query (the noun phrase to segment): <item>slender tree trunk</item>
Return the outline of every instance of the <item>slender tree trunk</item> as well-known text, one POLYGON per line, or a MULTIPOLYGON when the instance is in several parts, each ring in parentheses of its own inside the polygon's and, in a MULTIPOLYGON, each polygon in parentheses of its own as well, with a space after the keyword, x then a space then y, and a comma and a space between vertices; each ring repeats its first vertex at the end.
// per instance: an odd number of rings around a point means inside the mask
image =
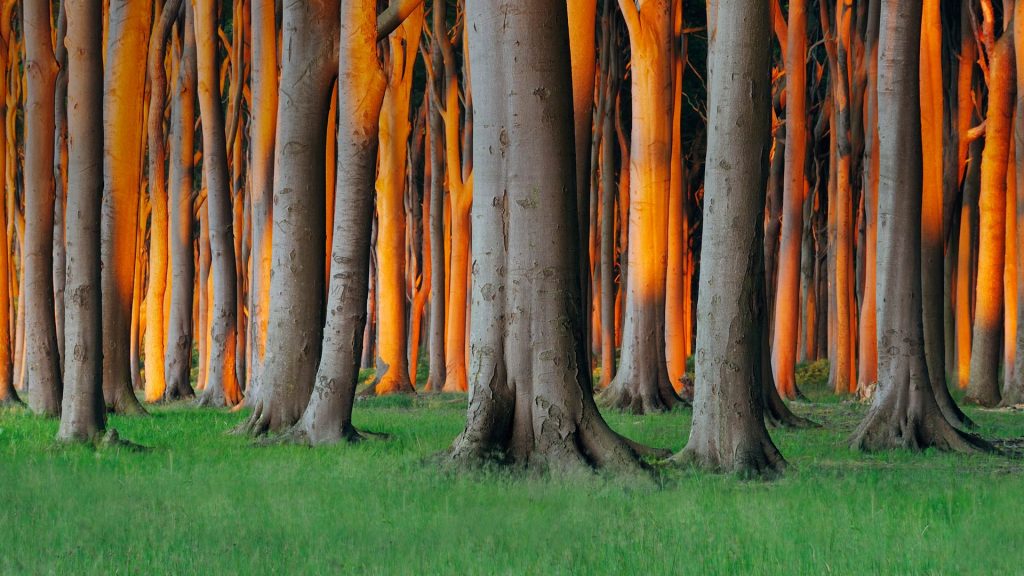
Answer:
POLYGON ((853 11, 852 0, 836 0, 837 48, 837 69, 834 77, 836 120, 836 194, 835 296, 836 300, 834 385, 836 393, 846 394, 856 392, 856 303, 854 295, 853 259, 854 233, 852 171, 851 122, 849 69, 849 50, 853 11))
POLYGON ((441 41, 447 42, 447 38, 441 39, 438 34, 448 34, 443 3, 436 3, 432 9, 432 23, 431 62, 433 77, 428 80, 428 137, 430 149, 430 194, 429 227, 431 288, 428 320, 429 374, 426 389, 430 391, 441 391, 447 380, 445 348, 446 328, 446 302, 447 298, 446 283, 444 218, 445 194, 445 128, 441 109, 443 105, 440 93, 445 89, 442 72, 443 60, 441 41))
POLYGON ((166 401, 190 398, 194 393, 191 383, 191 365, 193 342, 193 324, 195 280, 195 262, 193 252, 193 237, 195 225, 193 204, 195 196, 193 188, 194 165, 196 52, 191 5, 185 5, 184 40, 172 105, 170 141, 170 178, 169 195, 171 274, 170 308, 167 329, 165 371, 167 385, 164 395, 166 401))
POLYGON ((861 317, 859 325, 859 360, 857 392, 862 399, 868 397, 874 389, 878 379, 877 310, 877 233, 879 156, 878 133, 878 94, 877 90, 878 70, 878 42, 880 18, 880 1, 872 1, 869 9, 865 48, 866 57, 869 61, 867 65, 867 92, 863 182, 865 232, 864 267, 864 294, 861 306, 861 317))
POLYGON ((665 328, 667 256, 671 145, 672 69, 668 49, 672 28, 669 0, 643 0, 638 7, 629 0, 619 0, 621 11, 636 16, 627 18, 633 62, 631 75, 633 96, 630 171, 629 243, 628 252, 629 281, 626 285, 626 307, 620 364, 615 379, 602 395, 602 400, 611 406, 639 414, 669 410, 681 402, 669 380, 666 356, 665 328))
POLYGON ((880 154, 878 274, 879 278, 879 385, 871 409, 854 434, 854 448, 868 451, 901 448, 917 450, 934 447, 945 450, 968 451, 987 446, 980 440, 959 431, 948 422, 936 402, 929 376, 924 343, 923 303, 920 292, 922 277, 922 171, 920 75, 919 56, 921 45, 922 3, 914 0, 896 0, 882 4, 879 47, 878 118, 880 154))
POLYGON ((773 333, 773 372, 777 389, 782 398, 792 399, 797 397, 795 374, 800 316, 800 279, 803 226, 803 208, 806 185, 805 171, 807 152, 807 92, 806 69, 807 39, 807 0, 789 0, 788 43, 786 62, 786 138, 781 240, 773 333))
POLYGON ((166 332, 163 323, 164 299, 167 291, 166 274, 168 263, 168 215, 169 211, 165 162, 167 156, 165 135, 163 126, 167 99, 167 81, 165 69, 166 54, 169 37, 180 8, 181 0, 167 0, 160 15, 149 49, 150 101, 148 115, 148 171, 151 214, 149 260, 149 279, 146 300, 147 329, 145 336, 145 357, 146 361, 145 398, 147 402, 156 402, 164 396, 166 381, 164 366, 166 332))
MULTIPOLYGON (((1015 362, 1012 372, 1013 377, 1005 381, 1001 400, 1004 405, 1018 405, 1024 403, 1024 261, 1024 250, 1020 247, 1024 246, 1024 171, 1021 167, 1024 162, 1024 73, 1016 76, 1016 95, 1014 128, 1015 156, 1009 160, 1016 163, 1015 174, 1015 198, 1006 200, 1016 209, 1017 224, 1015 232, 1015 239, 1017 246, 1017 260, 1016 265, 1017 281, 1016 285, 1017 311, 1015 342, 1016 350, 1015 362)), ((1015 59, 1019 62, 1024 62, 1024 2, 1015 2, 1013 22, 1015 59)))
POLYGON ((250 433, 278 432, 296 425, 309 402, 321 349, 323 318, 325 225, 326 129, 333 81, 337 73, 338 0, 316 0, 311 2, 288 4, 283 8, 282 43, 290 48, 282 54, 281 84, 288 87, 287 96, 279 100, 274 176, 273 273, 270 284, 271 295, 262 391, 248 425, 250 433))
POLYGON ((25 41, 25 64, 26 86, 25 111, 25 225, 23 287, 25 294, 25 341, 29 405, 34 412, 50 416, 59 415, 61 408, 62 385, 55 324, 53 278, 53 240, 55 199, 53 134, 54 130, 54 89, 57 66, 52 49, 50 2, 41 0, 23 5, 23 26, 25 41))
POLYGON ((250 121, 249 160, 251 214, 252 272, 250 280, 250 341, 253 352, 249 370, 250 382, 246 400, 249 405, 256 405, 261 394, 262 373, 266 347, 270 302, 270 284, 272 261, 272 240, 273 220, 272 197, 274 185, 274 161, 278 103, 277 33, 273 0, 254 0, 251 7, 253 24, 251 66, 252 117, 250 121))
MULTIPOLYGON (((600 254, 601 270, 601 388, 607 388, 611 383, 615 374, 616 320, 615 248, 616 244, 615 223, 615 209, 617 193, 617 184, 615 170, 615 153, 617 144, 614 125, 615 101, 614 97, 618 89, 618 68, 615 64, 618 58, 606 50, 607 70, 604 89, 604 108, 599 111, 602 124, 601 163, 601 182, 600 186, 601 202, 600 254)), ((607 38, 605 46, 612 46, 611 38, 607 38)), ((606 26, 605 34, 611 35, 606 26)))
POLYGON ((220 104, 217 57, 217 3, 213 0, 192 0, 197 50, 197 78, 200 113, 202 121, 204 159, 203 163, 208 189, 207 209, 209 217, 209 228, 213 295, 208 356, 207 383, 198 402, 205 406, 233 406, 241 401, 241 391, 237 377, 235 359, 237 339, 236 272, 231 199, 224 120, 220 104))
POLYGON ((198 258, 199 277, 197 279, 197 307, 198 317, 196 323, 198 335, 199 371, 196 390, 201 391, 206 388, 209 364, 210 336, 210 324, 211 304, 210 299, 211 253, 209 239, 209 220, 207 200, 205 196, 200 200, 199 213, 198 258))
POLYGON ((140 56, 147 54, 151 11, 150 3, 134 0, 110 0, 107 24, 104 93, 104 189, 101 234, 103 334, 103 390, 107 408, 117 413, 143 414, 144 410, 133 393, 130 361, 131 343, 131 320, 136 259, 136 243, 142 182, 142 157, 139 153, 143 145, 143 104, 146 70, 139 63, 140 56))
POLYGON ((572 90, 569 78, 567 14, 562 4, 534 0, 498 2, 467 1, 467 28, 471 65, 477 73, 474 148, 475 178, 480 183, 473 216, 474 273, 471 370, 473 379, 467 426, 449 451, 453 462, 472 465, 490 458, 564 471, 592 466, 628 470, 639 466, 635 451, 602 420, 583 375, 583 325, 579 273, 580 246, 577 228, 571 114, 572 90))
POLYGON ((1003 273, 1005 257, 1005 231, 1007 167, 1009 155, 1016 87, 1015 59, 1013 31, 1008 29, 998 41, 991 59, 989 101, 985 144, 981 164, 981 190, 979 198, 979 242, 977 293, 970 365, 970 377, 966 401, 987 406, 995 406, 1000 402, 999 373, 1003 335, 1003 273))
POLYGON ((100 0, 66 0, 68 24, 68 109, 75 112, 68 117, 69 150, 68 154, 67 285, 65 302, 67 349, 74 352, 66 358, 64 375, 66 384, 58 438, 63 441, 90 441, 105 429, 105 407, 102 392, 102 340, 100 250, 100 220, 103 186, 103 110, 102 13, 100 0))
MULTIPOLYGON (((8 235, 9 222, 14 219, 9 217, 9 199, 13 196, 5 192, 0 200, 0 406, 20 405, 21 401, 15 387, 14 341, 12 337, 16 330, 16 324, 12 320, 12 312, 15 308, 13 300, 17 298, 11 288, 15 278, 13 261, 15 257, 12 244, 8 235)), ((7 75, 9 63, 18 57, 10 52, 9 31, 0 38, 0 118, 6 122, 10 90, 7 75)), ((6 152, 8 148, 7 130, 0 126, 0 183, 7 183, 9 174, 17 168, 10 162, 6 152)))
POLYGON ((338 137, 337 182, 332 253, 332 269, 320 361, 311 398, 301 419, 290 433, 295 440, 315 445, 356 440, 361 437, 352 424, 352 410, 356 390, 367 308, 379 119, 386 85, 386 77, 378 62, 376 43, 376 0, 347 0, 341 4, 340 33, 340 54, 338 72, 338 137))
POLYGON ((418 9, 389 37, 390 49, 390 75, 380 119, 380 153, 377 186, 377 214, 378 218, 377 255, 377 286, 378 308, 376 372, 375 380, 366 393, 380 395, 414 392, 409 376, 408 355, 408 335, 405 287, 406 218, 404 205, 408 143, 411 125, 409 118, 414 65, 423 22, 423 11, 418 9))
POLYGON ((55 89, 55 123, 54 146, 56 155, 54 168, 55 190, 54 231, 54 253, 53 262, 55 314, 57 342, 62 374, 64 369, 65 349, 65 322, 64 297, 66 285, 66 268, 67 264, 65 232, 65 219, 67 186, 68 148, 68 72, 68 54, 65 42, 67 31, 66 2, 61 2, 59 7, 58 24, 55 42, 55 57, 58 67, 55 89))

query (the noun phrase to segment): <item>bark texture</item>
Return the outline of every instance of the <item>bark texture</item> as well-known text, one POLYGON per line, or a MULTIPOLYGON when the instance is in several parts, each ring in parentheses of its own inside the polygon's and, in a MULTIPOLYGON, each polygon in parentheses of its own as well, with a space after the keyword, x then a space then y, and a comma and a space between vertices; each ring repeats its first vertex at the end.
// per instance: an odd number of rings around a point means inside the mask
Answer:
POLYGON ((322 341, 326 226, 325 207, 325 151, 332 84, 338 70, 338 0, 317 0, 285 5, 282 16, 282 43, 289 48, 282 54, 281 84, 290 88, 283 92, 279 101, 274 174, 274 201, 271 294, 265 357, 261 375, 262 389, 249 423, 251 433, 280 432, 296 424, 308 404, 316 372, 322 341))
POLYGON ((983 441, 960 431, 949 423, 936 402, 929 375, 924 342, 923 305, 920 288, 922 280, 921 219, 923 184, 919 73, 922 7, 916 0, 897 0, 882 5, 879 43, 878 116, 880 154, 879 181, 878 309, 879 335, 879 385, 869 412, 854 434, 853 447, 868 451, 901 448, 917 450, 934 447, 944 450, 969 451, 986 447, 983 441))
POLYGON ((50 416, 59 415, 61 408, 62 384, 56 332, 53 281, 53 253, 55 197, 53 136, 54 132, 54 90, 57 66, 51 43, 51 24, 50 1, 28 2, 23 8, 23 24, 25 47, 25 213, 23 290, 25 294, 25 353, 29 406, 34 412, 50 416))
POLYGON ((575 171, 566 5, 541 0, 488 2, 468 0, 466 28, 472 69, 476 71, 473 152, 477 190, 473 214, 474 265, 470 371, 472 378, 467 427, 450 448, 449 457, 456 463, 474 465, 487 459, 564 471, 592 466, 627 470, 639 467, 638 455, 600 416, 585 377, 579 274, 579 239, 577 235, 575 171))
POLYGON ((139 62, 147 52, 150 31, 151 9, 148 3, 134 0, 111 0, 107 13, 106 50, 104 88, 104 187, 101 228, 103 339, 103 391, 108 409, 116 413, 145 414, 144 410, 133 392, 130 360, 132 307, 136 267, 136 245, 142 184, 143 108, 146 68, 139 62))
POLYGON ((718 3, 711 77, 707 172, 705 178, 705 207, 700 294, 715 296, 699 298, 693 427, 686 447, 673 460, 691 463, 714 471, 752 475, 773 475, 782 471, 786 464, 765 428, 762 396, 767 359, 763 347, 767 314, 764 290, 763 229, 768 155, 770 144, 770 38, 768 4, 759 0, 722 0, 718 3))
POLYGON ((102 341, 100 251, 100 220, 103 185, 103 112, 102 13, 100 0, 68 0, 65 7, 68 20, 67 44, 68 52, 68 129, 69 139, 68 162, 68 205, 66 225, 67 259, 65 300, 65 332, 66 338, 65 385, 58 439, 64 441, 92 441, 105 429, 105 408, 102 392, 102 341))

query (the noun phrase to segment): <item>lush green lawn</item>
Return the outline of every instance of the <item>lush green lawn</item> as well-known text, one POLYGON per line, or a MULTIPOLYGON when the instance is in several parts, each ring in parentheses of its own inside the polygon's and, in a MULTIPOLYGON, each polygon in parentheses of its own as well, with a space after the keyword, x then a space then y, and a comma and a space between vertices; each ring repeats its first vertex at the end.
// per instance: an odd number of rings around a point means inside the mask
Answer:
MULTIPOLYGON (((58 424, 16 411, 0 412, 0 574, 134 574, 364 574, 387 573, 434 574, 784 574, 1009 574, 1024 571, 1024 463, 999 457, 893 453, 867 456, 850 451, 844 442, 864 407, 835 401, 820 388, 805 384, 815 404, 798 403, 795 409, 829 424, 822 430, 772 433, 792 466, 783 479, 768 484, 683 470, 666 470, 656 482, 596 477, 568 481, 501 472, 452 475, 440 472, 428 459, 446 447, 463 425, 465 399, 447 396, 372 400, 358 405, 357 425, 394 435, 391 440, 319 449, 288 446, 256 447, 248 440, 224 434, 245 415, 195 410, 185 406, 159 408, 150 419, 112 418, 124 438, 152 447, 148 452, 57 447, 52 441, 58 424)), ((640 441, 679 449, 689 433, 689 410, 658 416, 607 415, 615 428, 640 441)), ((1024 413, 970 412, 990 437, 1024 436, 1024 413)))

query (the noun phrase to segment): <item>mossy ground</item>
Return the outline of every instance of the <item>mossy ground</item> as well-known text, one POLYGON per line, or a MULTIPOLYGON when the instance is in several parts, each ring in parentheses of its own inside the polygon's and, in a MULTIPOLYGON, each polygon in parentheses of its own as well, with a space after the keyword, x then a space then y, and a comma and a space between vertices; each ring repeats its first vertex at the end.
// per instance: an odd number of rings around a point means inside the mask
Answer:
MULTIPOLYGON (((445 449, 464 425, 464 396, 400 397, 368 400, 357 404, 357 426, 390 434, 390 440, 315 449, 291 446, 258 447, 250 440, 225 434, 247 415, 180 405, 153 408, 151 418, 111 418, 122 437, 151 448, 146 452, 59 446, 53 441, 58 423, 12 409, 0 415, 0 574, 393 574, 1012 574, 1024 567, 1024 462, 997 456, 893 453, 866 455, 850 451, 846 440, 866 407, 834 398, 821 382, 819 366, 801 368, 801 386, 811 401, 794 403, 795 411, 825 424, 824 429, 771 432, 791 466, 783 478, 768 484, 686 470, 661 469, 655 482, 603 477, 566 480, 503 470, 454 475, 437 468, 429 457, 445 449)), ((636 440, 677 450, 686 442, 691 411, 682 411, 642 417, 607 413, 611 426, 636 440)), ((986 437, 1024 437, 1024 414, 970 410, 986 437)))

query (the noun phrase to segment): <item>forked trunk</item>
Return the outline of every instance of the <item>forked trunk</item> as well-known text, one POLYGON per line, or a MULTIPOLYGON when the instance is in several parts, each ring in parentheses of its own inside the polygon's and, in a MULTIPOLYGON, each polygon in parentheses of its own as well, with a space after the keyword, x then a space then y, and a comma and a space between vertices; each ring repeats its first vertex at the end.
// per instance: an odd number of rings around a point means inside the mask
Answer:
POLYGON ((193 189, 195 121, 196 50, 191 5, 185 6, 183 51, 179 63, 179 73, 174 93, 171 113, 169 211, 170 218, 171 286, 169 318, 167 327, 165 373, 167 384, 163 397, 167 401, 189 398, 194 395, 191 380, 195 278, 195 261, 193 251, 193 237, 195 226, 193 203, 196 196, 193 189))
POLYGON ((278 432, 291 427, 299 420, 308 404, 316 372, 322 338, 326 223, 325 205, 327 120, 333 81, 337 73, 338 0, 316 0, 308 2, 286 4, 283 11, 282 43, 290 48, 282 53, 281 84, 288 87, 288 96, 279 100, 274 176, 273 272, 269 287, 271 292, 265 361, 261 371, 261 391, 248 425, 250 433, 278 432))
POLYGON ((336 199, 332 253, 332 268, 320 360, 312 395, 301 419, 289 434, 294 440, 316 445, 361 438, 352 424, 352 413, 366 321, 379 119, 386 83, 376 52, 376 0, 346 0, 341 6, 338 78, 338 144, 336 199))

